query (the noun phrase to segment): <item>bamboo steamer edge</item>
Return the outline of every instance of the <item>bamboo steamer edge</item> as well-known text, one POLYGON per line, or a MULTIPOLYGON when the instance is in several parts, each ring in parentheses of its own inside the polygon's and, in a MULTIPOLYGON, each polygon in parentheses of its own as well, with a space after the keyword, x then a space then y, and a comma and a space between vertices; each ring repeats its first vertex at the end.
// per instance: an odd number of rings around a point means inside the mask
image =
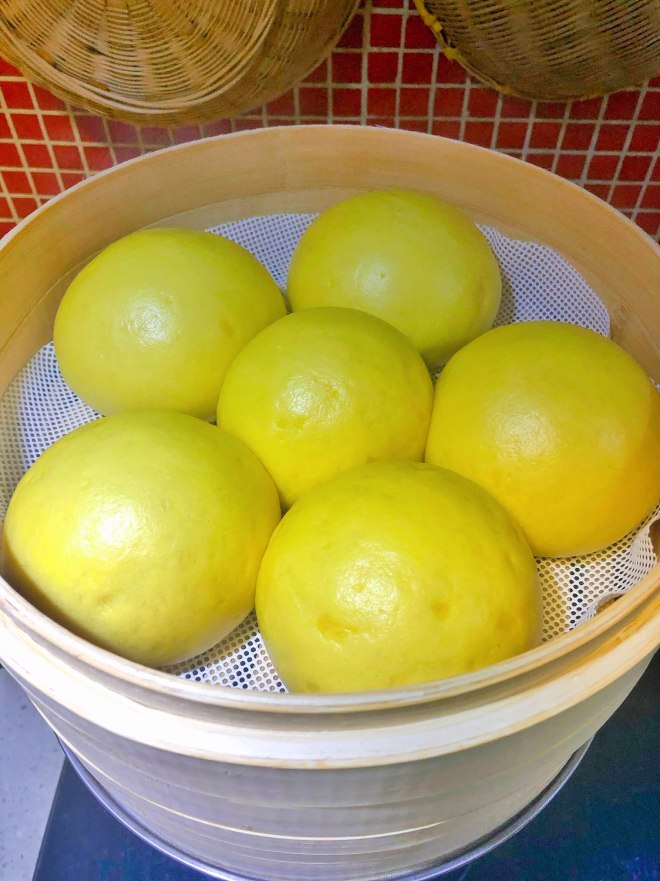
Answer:
MULTIPOLYGON (((585 276, 610 310, 614 339, 631 351, 657 382, 660 378, 660 300, 656 294, 660 273, 660 249, 634 224, 585 191, 543 170, 485 149, 441 138, 391 130, 342 126, 308 126, 263 130, 213 138, 158 151, 102 173, 53 199, 14 229, 0 244, 0 265, 5 281, 0 308, 0 394, 38 347, 51 339, 54 313, 71 276, 106 244, 135 229, 152 225, 179 225, 201 228, 227 220, 282 211, 317 211, 355 191, 396 186, 426 190, 457 204, 478 221, 489 223, 518 238, 539 241, 562 252, 585 276)), ((475 673, 417 687, 351 696, 286 696, 228 691, 180 680, 121 659, 70 634, 33 608, 4 582, 0 583, 0 611, 16 620, 31 633, 83 667, 135 686, 196 702, 286 712, 339 712, 418 703, 485 688, 525 674, 577 650, 602 636, 659 591, 660 564, 631 591, 591 621, 529 653, 475 673)))
POLYGON ((40 651, 27 633, 0 617, 0 641, 12 659, 12 670, 40 713, 101 787, 151 834, 208 865, 235 872, 237 877, 270 881, 380 881, 424 869, 415 881, 436 877, 429 869, 502 827, 542 793, 573 754, 610 717, 637 682, 650 659, 649 646, 658 636, 657 603, 579 664, 508 696, 491 692, 474 706, 447 701, 438 709, 434 704, 320 718, 268 713, 218 713, 214 718, 196 719, 173 701, 169 708, 154 709, 142 699, 132 699, 54 659, 45 645, 40 651))
MULTIPOLYGON (((411 688, 353 695, 303 696, 240 692, 189 682, 129 662, 84 642, 45 617, 0 579, 0 657, 49 724, 111 796, 155 835, 210 865, 267 881, 362 881, 390 878, 433 865, 499 827, 537 796, 577 749, 604 723, 633 688, 660 640, 660 565, 590 622, 528 653, 477 673, 411 688)), ((609 307, 615 339, 631 351, 656 380, 660 377, 658 278, 659 250, 638 228, 596 198, 544 171, 483 149, 412 133, 343 127, 305 127, 244 133, 167 149, 101 174, 53 200, 21 224, 0 245, 0 271, 5 282, 0 307, 0 394, 36 349, 50 339, 55 309, 72 274, 108 242, 139 227, 176 224, 199 228, 242 217, 286 211, 315 211, 359 190, 401 186, 433 192, 510 235, 546 243, 571 260, 609 307)))

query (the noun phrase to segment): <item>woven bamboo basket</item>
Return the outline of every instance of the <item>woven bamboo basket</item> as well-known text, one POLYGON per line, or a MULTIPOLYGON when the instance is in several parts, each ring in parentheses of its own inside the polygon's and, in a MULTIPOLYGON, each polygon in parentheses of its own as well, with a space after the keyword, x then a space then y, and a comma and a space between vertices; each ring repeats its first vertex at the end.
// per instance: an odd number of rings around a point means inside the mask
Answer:
MULTIPOLYGON (((353 881, 434 878, 436 865, 504 825, 539 794, 623 701, 644 670, 660 640, 660 564, 590 620, 523 655, 465 676, 382 692, 328 696, 283 694, 211 686, 136 665, 77 638, 35 609, 6 582, 0 579, 0 658, 65 745, 111 798, 155 838, 217 870, 216 878, 270 881, 353 881)), ((225 221, 286 212, 314 212, 359 191, 397 186, 431 192, 465 209, 474 218, 519 239, 540 242, 563 253, 596 291, 609 311, 614 339, 636 356, 654 380, 660 379, 660 303, 657 296, 659 256, 653 241, 617 212, 584 191, 540 169, 499 154, 450 140, 386 129, 311 126, 264 130, 195 142, 148 155, 102 174, 53 199, 10 233, 0 245, 0 268, 4 281, 0 306, 0 395, 36 350, 51 338, 54 312, 71 276, 102 247, 130 231, 150 225, 180 225, 203 229, 225 221)))
POLYGON ((0 0, 0 54, 19 68, 26 77, 42 85, 65 100, 103 115, 144 124, 174 124, 232 116, 264 103, 291 87, 322 60, 339 38, 357 4, 357 0, 187 0, 178 4, 160 0, 154 2, 86 0, 72 4, 66 0, 0 0))
POLYGON ((416 6, 448 57, 461 63, 469 73, 500 91, 532 100, 563 101, 601 95, 639 84, 660 72, 660 4, 655 0, 557 0, 551 3, 544 0, 483 0, 469 4, 461 0, 415 0, 416 6))

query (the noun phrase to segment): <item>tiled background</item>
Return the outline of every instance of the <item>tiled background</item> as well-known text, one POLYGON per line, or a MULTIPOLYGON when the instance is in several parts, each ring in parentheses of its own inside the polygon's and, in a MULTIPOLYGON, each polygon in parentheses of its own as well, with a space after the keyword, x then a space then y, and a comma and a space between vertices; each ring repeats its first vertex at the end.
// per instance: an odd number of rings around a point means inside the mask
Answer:
POLYGON ((660 76, 643 86, 606 97, 563 104, 537 104, 503 96, 467 78, 459 65, 446 60, 409 0, 365 0, 334 53, 291 92, 239 118, 180 128, 138 127, 97 117, 65 104, 41 88, 28 83, 8 64, 0 60, 0 235, 53 195, 103 168, 160 147, 218 133, 256 127, 309 122, 342 122, 394 126, 456 138, 493 148, 551 170, 583 186, 621 210, 654 237, 658 237, 660 222, 660 163, 658 159, 660 104, 660 76))

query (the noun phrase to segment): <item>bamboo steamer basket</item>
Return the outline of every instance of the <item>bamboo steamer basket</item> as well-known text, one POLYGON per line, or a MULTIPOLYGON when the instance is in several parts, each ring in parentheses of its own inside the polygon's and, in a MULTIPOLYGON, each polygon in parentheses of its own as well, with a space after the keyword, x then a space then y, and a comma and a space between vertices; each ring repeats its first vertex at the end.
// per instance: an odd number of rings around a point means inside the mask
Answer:
MULTIPOLYGON (((520 656, 468 675, 418 686, 365 694, 302 696, 232 690, 188 681, 126 661, 77 638, 32 607, 4 581, 0 583, 0 657, 55 732, 106 792, 155 836, 208 865, 222 867, 226 877, 284 881, 339 881, 433 877, 432 867, 501 826, 540 794, 573 754, 606 721, 638 681, 660 640, 660 566, 588 622, 520 656)), ((614 339, 635 355, 656 382, 660 377, 659 257, 656 245, 627 219, 586 192, 542 170, 485 149, 435 137, 383 129, 320 126, 262 130, 191 143, 151 154, 94 177, 50 201, 5 238, 0 248, 3 291, 0 301, 0 394, 37 348, 51 339, 54 313, 69 279, 94 253, 123 234, 150 225, 181 225, 202 229, 227 220, 288 211, 317 211, 355 192, 395 186, 425 190, 457 204, 477 219, 519 238, 541 242, 563 253, 585 277, 610 311, 614 339)))
POLYGON ((460 0, 415 0, 416 7, 449 58, 460 62, 469 73, 500 91, 532 100, 563 101, 601 95, 640 84, 660 72, 660 4, 655 0, 558 0, 552 3, 535 0, 482 0, 474 4, 460 0))
POLYGON ((204 121, 238 114, 268 101, 292 87, 322 60, 337 43, 359 0, 187 0, 173 4, 167 0, 107 2, 103 0, 81 0, 73 5, 69 0, 0 0, 0 52, 27 76, 65 100, 100 114, 143 124, 173 124, 204 121))

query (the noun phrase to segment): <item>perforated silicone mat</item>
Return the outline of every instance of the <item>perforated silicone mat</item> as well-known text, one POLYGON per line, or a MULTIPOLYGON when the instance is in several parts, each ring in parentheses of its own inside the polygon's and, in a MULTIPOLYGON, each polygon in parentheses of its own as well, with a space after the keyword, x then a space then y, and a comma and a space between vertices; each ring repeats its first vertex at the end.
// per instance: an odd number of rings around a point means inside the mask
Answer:
MULTIPOLYGON (((50 444, 76 427, 99 417, 63 383, 51 343, 43 347, 16 377, 0 402, 0 517, 4 517, 12 492, 21 476, 50 444)), ((608 310, 575 270, 562 257, 544 246, 511 240, 495 230, 483 228, 499 261, 503 279, 503 297, 496 324, 533 319, 552 319, 580 324, 608 336, 609 332, 608 310)), ((628 590, 657 563, 649 533, 650 524, 660 517, 660 507, 641 527, 604 551, 582 557, 538 560, 544 599, 544 641, 576 626, 596 613, 603 602, 628 590)), ((221 643, 194 659, 168 668, 168 672, 185 678, 223 686, 266 691, 285 691, 263 645, 253 614, 221 643)), ((269 270, 284 291, 289 261, 298 240, 314 215, 271 215, 223 225, 211 230, 236 241, 252 252, 269 270)))

